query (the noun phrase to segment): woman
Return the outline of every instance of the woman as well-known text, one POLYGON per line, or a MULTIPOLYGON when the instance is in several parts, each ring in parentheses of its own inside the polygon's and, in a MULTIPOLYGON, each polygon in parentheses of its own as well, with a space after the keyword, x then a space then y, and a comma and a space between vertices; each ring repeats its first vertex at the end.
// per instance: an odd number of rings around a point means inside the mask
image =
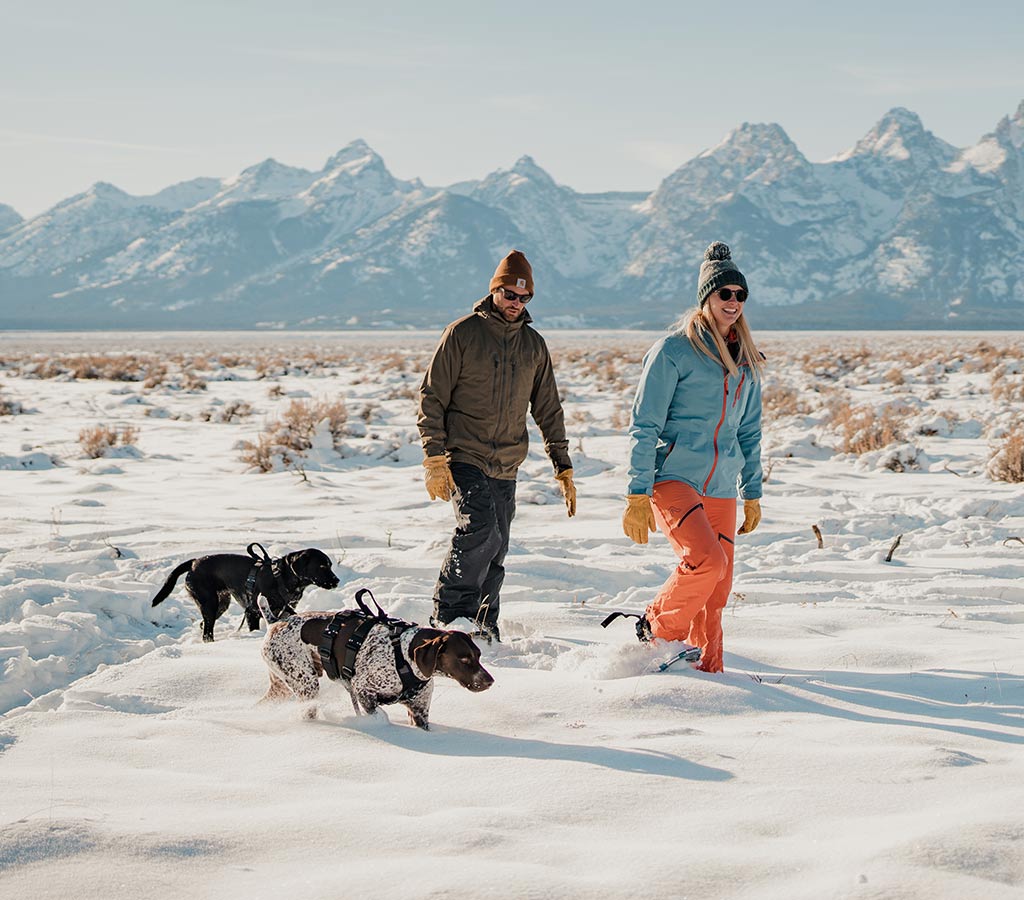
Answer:
POLYGON ((762 471, 760 461, 762 356, 756 347, 742 312, 748 293, 746 280, 731 258, 728 246, 718 241, 709 245, 699 272, 696 306, 647 352, 632 411, 629 491, 622 529, 635 543, 646 544, 649 530, 661 528, 681 561, 637 624, 639 638, 684 641, 703 650, 699 669, 708 672, 723 672, 721 617, 732 583, 737 487, 744 504, 744 522, 738 533, 752 533, 761 519, 762 471))

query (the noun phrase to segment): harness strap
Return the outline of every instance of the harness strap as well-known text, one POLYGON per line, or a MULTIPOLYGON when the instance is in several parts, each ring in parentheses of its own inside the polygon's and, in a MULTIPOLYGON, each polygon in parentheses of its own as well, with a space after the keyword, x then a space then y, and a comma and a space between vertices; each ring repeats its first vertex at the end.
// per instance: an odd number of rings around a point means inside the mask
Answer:
POLYGON ((244 590, 245 594, 244 600, 247 609, 252 605, 256 579, 262 563, 257 560, 251 569, 247 577, 244 590))
POLYGON ((272 559, 263 545, 257 542, 251 542, 246 549, 254 564, 246 578, 244 604, 246 609, 250 611, 254 605, 269 623, 273 623, 287 616, 297 614, 295 603, 301 595, 285 588, 282 573, 282 559, 272 559), (280 615, 275 614, 270 607, 269 601, 255 591, 255 585, 260 571, 264 565, 269 565, 278 590, 285 602, 280 615))
POLYGON ((403 701, 407 700, 420 691, 428 680, 421 679, 414 674, 410 664, 401 650, 401 635, 415 626, 402 622, 400 627, 391 626, 391 641, 395 658, 396 669, 401 681, 403 688, 398 700, 403 701))
POLYGON ((371 629, 380 622, 374 618, 364 618, 354 630, 346 643, 344 660, 340 668, 340 678, 351 681, 355 674, 355 664, 356 658, 371 629))
POLYGON ((341 677, 336 658, 333 651, 334 642, 345 620, 349 616, 344 612, 339 612, 332 617, 325 628, 318 646, 319 657, 329 680, 337 680, 341 677))

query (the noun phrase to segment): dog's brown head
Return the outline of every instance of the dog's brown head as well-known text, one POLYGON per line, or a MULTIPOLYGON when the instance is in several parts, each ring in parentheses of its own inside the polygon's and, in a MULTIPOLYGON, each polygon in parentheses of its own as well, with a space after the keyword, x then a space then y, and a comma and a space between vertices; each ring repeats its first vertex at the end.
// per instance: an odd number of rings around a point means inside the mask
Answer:
POLYGON ((442 674, 452 678, 465 688, 475 692, 484 691, 493 684, 493 676, 480 665, 480 650, 468 635, 460 631, 422 628, 411 643, 410 651, 417 668, 428 678, 436 674, 442 674))

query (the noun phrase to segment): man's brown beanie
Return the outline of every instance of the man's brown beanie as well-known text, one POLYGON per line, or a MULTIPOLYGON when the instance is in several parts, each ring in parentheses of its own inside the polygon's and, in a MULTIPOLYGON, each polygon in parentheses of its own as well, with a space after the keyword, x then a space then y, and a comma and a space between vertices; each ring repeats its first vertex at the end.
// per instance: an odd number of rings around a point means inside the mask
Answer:
POLYGON ((498 265, 491 280, 489 289, 492 293, 496 288, 503 286, 516 289, 520 291, 526 290, 531 296, 534 292, 532 270, 531 266, 524 254, 517 250, 512 250, 498 265))

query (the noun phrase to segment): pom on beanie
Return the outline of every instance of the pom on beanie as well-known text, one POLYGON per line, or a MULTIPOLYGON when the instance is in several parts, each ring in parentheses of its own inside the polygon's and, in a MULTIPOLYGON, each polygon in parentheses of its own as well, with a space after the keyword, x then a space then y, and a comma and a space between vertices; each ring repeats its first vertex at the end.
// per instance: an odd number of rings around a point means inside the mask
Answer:
POLYGON ((491 280, 489 289, 492 293, 498 287, 514 288, 520 291, 526 290, 531 296, 534 292, 532 268, 526 257, 521 251, 512 250, 498 265, 491 280))
POLYGON ((727 244, 720 241, 716 241, 711 243, 705 252, 704 259, 710 261, 719 261, 731 259, 731 251, 727 244))
POLYGON ((711 293, 728 284, 736 284, 749 291, 746 279, 732 260, 730 248, 724 242, 714 241, 707 248, 699 272, 697 292, 697 303, 701 307, 711 293))

